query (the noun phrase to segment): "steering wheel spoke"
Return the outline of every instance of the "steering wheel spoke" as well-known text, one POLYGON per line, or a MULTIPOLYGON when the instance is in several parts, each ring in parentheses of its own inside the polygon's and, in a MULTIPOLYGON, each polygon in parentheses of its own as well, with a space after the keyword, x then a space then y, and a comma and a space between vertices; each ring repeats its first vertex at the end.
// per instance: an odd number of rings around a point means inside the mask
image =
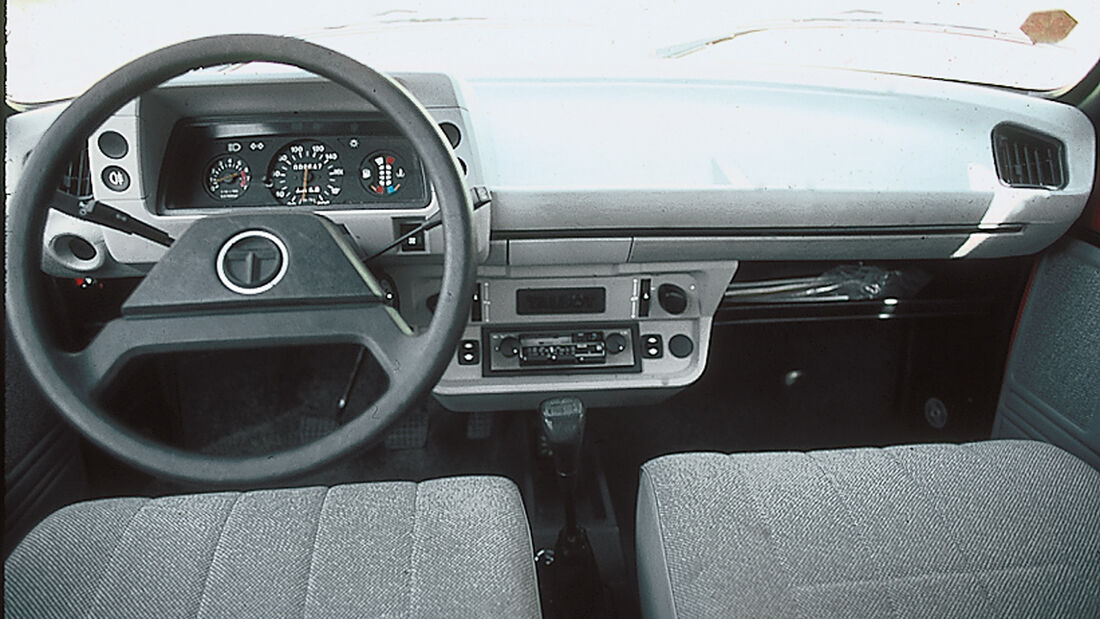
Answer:
POLYGON ((154 316, 135 318, 120 318, 110 321, 84 350, 66 355, 65 364, 69 380, 92 394, 99 394, 113 382, 128 364, 155 355, 196 351, 208 351, 346 343, 361 345, 370 351, 391 381, 399 379, 410 367, 414 367, 421 343, 398 313, 387 306, 376 304, 364 306, 332 306, 209 314, 154 316))

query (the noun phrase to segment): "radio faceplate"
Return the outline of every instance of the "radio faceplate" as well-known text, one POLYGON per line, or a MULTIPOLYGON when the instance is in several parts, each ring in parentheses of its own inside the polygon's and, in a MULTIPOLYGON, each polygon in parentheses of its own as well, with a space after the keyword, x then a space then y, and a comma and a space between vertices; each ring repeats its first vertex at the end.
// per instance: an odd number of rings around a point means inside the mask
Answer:
POLYGON ((488 353, 484 355, 483 374, 488 375, 506 373, 541 374, 554 374, 608 372, 641 372, 641 365, 637 353, 638 325, 630 323, 608 324, 528 325, 487 329, 483 331, 483 349, 488 353))

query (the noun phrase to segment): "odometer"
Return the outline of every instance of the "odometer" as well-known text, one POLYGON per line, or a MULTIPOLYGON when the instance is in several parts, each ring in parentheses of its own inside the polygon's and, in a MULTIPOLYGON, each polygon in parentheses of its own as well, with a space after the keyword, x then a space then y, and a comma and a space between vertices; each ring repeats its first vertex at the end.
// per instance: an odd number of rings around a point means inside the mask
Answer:
POLYGON ((345 171, 339 161, 339 154, 331 150, 322 142, 310 140, 293 142, 278 151, 272 160, 268 173, 268 184, 274 198, 280 203, 288 206, 307 205, 328 205, 340 194, 345 171))

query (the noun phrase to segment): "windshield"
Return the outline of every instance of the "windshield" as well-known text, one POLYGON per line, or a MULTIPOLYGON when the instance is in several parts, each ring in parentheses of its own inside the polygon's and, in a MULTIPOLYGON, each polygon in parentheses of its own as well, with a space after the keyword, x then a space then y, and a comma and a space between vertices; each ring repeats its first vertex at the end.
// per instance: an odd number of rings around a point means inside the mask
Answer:
POLYGON ((747 74, 773 74, 795 68, 819 68, 893 73, 989 84, 1036 91, 1053 91, 1075 85, 1100 58, 1100 4, 1092 0, 1056 0, 1055 6, 1030 0, 983 0, 967 2, 892 0, 865 5, 846 0, 828 0, 739 3, 692 0, 659 3, 615 2, 594 6, 578 0, 562 0, 543 6, 473 0, 463 2, 400 2, 387 9, 384 4, 345 0, 306 3, 199 0, 172 3, 129 0, 95 3, 84 0, 9 0, 7 8, 7 97, 14 104, 31 104, 74 97, 108 72, 143 53, 177 41, 216 33, 255 32, 300 36, 334 48, 387 71, 442 71, 466 77, 581 77, 652 76, 680 78, 736 79, 747 74))

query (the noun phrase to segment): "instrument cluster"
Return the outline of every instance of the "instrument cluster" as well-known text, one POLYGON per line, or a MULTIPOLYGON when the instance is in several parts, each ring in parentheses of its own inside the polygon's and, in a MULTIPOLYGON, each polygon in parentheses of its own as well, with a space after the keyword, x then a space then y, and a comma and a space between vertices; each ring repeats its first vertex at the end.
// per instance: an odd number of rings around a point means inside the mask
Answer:
POLYGON ((181 121, 172 132, 161 176, 163 181, 159 203, 162 210, 279 206, 317 208, 414 208, 426 206, 430 200, 426 178, 414 148, 387 123, 374 118, 290 117, 273 119, 228 118, 181 121))

